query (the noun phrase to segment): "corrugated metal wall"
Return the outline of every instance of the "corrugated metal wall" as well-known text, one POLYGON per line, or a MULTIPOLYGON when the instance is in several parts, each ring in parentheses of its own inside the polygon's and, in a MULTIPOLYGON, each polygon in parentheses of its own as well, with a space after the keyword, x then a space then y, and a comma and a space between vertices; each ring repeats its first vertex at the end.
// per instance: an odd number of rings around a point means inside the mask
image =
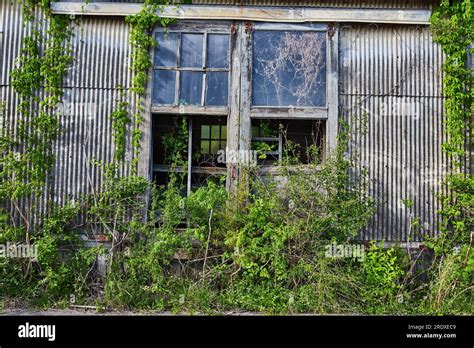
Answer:
POLYGON ((443 129, 442 71, 443 56, 439 46, 433 44, 429 29, 425 27, 365 25, 342 26, 340 40, 340 107, 345 119, 354 125, 366 124, 367 130, 353 139, 351 150, 360 154, 361 163, 367 170, 372 181, 370 191, 381 202, 378 211, 369 228, 360 236, 364 239, 419 241, 419 232, 432 234, 436 231, 437 219, 436 211, 441 208, 435 194, 441 190, 440 183, 446 171, 446 159, 440 149, 445 139, 443 129))
MULTIPOLYGON (((92 159, 108 163, 112 159, 114 151, 110 116, 120 96, 117 87, 120 85, 128 89, 130 83, 128 27, 122 18, 101 18, 85 17, 74 20, 74 34, 72 38, 74 61, 70 67, 65 81, 63 103, 59 107, 61 133, 55 145, 56 164, 52 171, 51 180, 47 186, 46 194, 38 206, 37 212, 43 212, 47 206, 47 201, 52 200, 61 204, 68 200, 91 192, 99 187, 102 177, 98 166, 91 164, 92 159)), ((0 30, 3 34, 3 47, 0 64, 0 100, 5 102, 6 114, 2 119, 2 127, 9 127, 14 130, 17 122, 16 113, 18 100, 10 84, 10 73, 20 52, 22 39, 29 34, 28 27, 23 26, 20 6, 15 2, 11 3, 7 0, 0 0, 0 30)), ((129 160, 132 154, 128 145, 126 156, 129 160)), ((128 173, 129 168, 121 168, 124 174, 128 173)), ((134 101, 128 100, 133 107, 134 101)))
MULTIPOLYGON (((70 197, 77 197, 77 193, 89 193, 100 185, 102 177, 99 167, 90 163, 94 159, 108 163, 112 160, 114 149, 110 116, 120 96, 118 86, 129 87, 131 76, 129 65, 130 59, 130 51, 128 41, 128 26, 122 18, 104 18, 84 17, 76 23, 73 40, 74 61, 70 68, 65 83, 65 93, 63 99, 63 114, 61 118, 61 125, 63 132, 57 143, 57 163, 53 175, 55 179, 56 199, 59 203, 70 197)), ((125 157, 130 160, 130 148, 125 157)), ((125 168, 125 175, 129 168, 125 168)))
MULTIPOLYGON (((17 2, 12 2, 5 0, 0 1, 0 31, 2 35, 0 63, 0 101, 3 105, 5 111, 0 120, 0 128, 7 131, 10 134, 14 134, 19 120, 16 116, 19 101, 10 84, 10 74, 15 65, 15 61, 20 52, 22 41, 24 37, 30 35, 31 27, 24 27, 22 23, 23 19, 20 6, 17 2)), ((51 197, 52 188, 49 182, 45 188, 43 196, 38 199, 34 202, 24 199, 18 202, 20 207, 27 205, 37 212, 41 213, 44 212, 47 206, 47 202, 51 197)), ((42 12, 36 11, 35 16, 39 21, 43 20, 42 12)), ((43 34, 47 30, 47 26, 42 26, 43 34)))
MULTIPOLYGON (((388 241, 404 240, 415 241, 421 239, 410 223, 419 219, 422 231, 431 235, 436 231, 437 217, 436 212, 440 207, 436 197, 440 182, 446 171, 446 159, 439 149, 443 140, 443 110, 441 65, 443 58, 440 48, 433 44, 428 28, 420 27, 369 25, 342 25, 340 39, 340 94, 339 99, 341 114, 348 120, 367 118, 367 133, 354 139, 351 150, 360 152, 360 157, 372 180, 370 192, 383 202, 369 228, 360 235, 362 239, 384 239, 388 241), (403 200, 413 200, 413 207, 407 207, 403 200)), ((121 18, 82 17, 77 23, 73 40, 75 60, 66 79, 63 112, 61 119, 62 133, 56 145, 57 159, 50 188, 57 202, 62 203, 83 193, 89 193, 100 185, 99 169, 89 162, 93 159, 108 161, 112 158, 114 149, 111 129, 110 114, 118 97, 117 84, 128 88, 130 83, 128 27, 121 18)), ((0 30, 3 34, 3 47, 1 59, 0 98, 7 103, 7 120, 14 127, 17 101, 9 84, 9 74, 26 30, 22 27, 19 7, 6 0, 0 0, 0 30)), ((388 7, 408 5, 416 2, 396 0, 383 3, 388 7)))

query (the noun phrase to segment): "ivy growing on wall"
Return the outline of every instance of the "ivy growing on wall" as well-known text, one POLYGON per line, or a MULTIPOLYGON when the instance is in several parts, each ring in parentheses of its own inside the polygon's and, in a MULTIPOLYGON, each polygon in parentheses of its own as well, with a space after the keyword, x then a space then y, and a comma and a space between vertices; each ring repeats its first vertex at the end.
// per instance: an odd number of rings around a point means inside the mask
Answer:
POLYGON ((59 123, 56 111, 63 95, 62 81, 72 60, 70 38, 73 34, 68 16, 53 16, 50 11, 48 1, 28 0, 23 3, 24 24, 31 28, 31 34, 24 38, 21 50, 14 68, 11 73, 11 84, 19 99, 18 113, 20 116, 14 132, 9 128, 3 130, 5 137, 9 139, 8 145, 1 148, 0 171, 0 176, 2 183, 0 194, 0 200, 9 200, 28 227, 30 218, 24 210, 19 208, 17 204, 19 199, 32 196, 37 197, 41 196, 43 188, 47 181, 49 172, 56 160, 52 148, 59 132, 59 123), (42 9, 43 15, 36 17, 36 8, 42 9))
POLYGON ((443 148, 451 160, 452 171, 444 182, 450 194, 443 197, 444 208, 441 212, 444 223, 444 230, 450 237, 444 240, 449 247, 461 242, 469 241, 469 232, 474 228, 474 177, 469 172, 468 166, 473 164, 469 158, 472 149, 473 130, 472 126, 473 118, 473 91, 472 87, 473 77, 473 69, 468 66, 468 58, 474 51, 473 47, 474 37, 474 14, 471 0, 442 0, 439 7, 435 9, 431 18, 431 26, 435 42, 441 44, 446 57, 443 67, 444 77, 443 91, 445 99, 446 116, 445 127, 448 139, 443 148))
POLYGON ((151 50, 157 45, 156 41, 152 35, 153 29, 158 25, 165 27, 171 23, 173 19, 162 17, 158 14, 163 12, 169 2, 158 0, 145 0, 141 10, 138 14, 127 16, 126 21, 131 27, 129 39, 131 48, 131 68, 133 76, 130 90, 136 97, 136 108, 133 114, 133 127, 131 133, 131 142, 134 152, 134 156, 132 162, 132 172, 136 173, 140 154, 140 149, 141 135, 140 126, 143 120, 143 114, 144 110, 143 105, 149 79, 149 73, 152 66, 151 50))
POLYGON ((115 110, 111 114, 113 135, 115 147, 115 152, 114 157, 116 161, 124 160, 126 149, 127 126, 131 123, 128 110, 129 104, 126 100, 126 94, 122 86, 118 87, 120 98, 117 102, 118 104, 115 110))

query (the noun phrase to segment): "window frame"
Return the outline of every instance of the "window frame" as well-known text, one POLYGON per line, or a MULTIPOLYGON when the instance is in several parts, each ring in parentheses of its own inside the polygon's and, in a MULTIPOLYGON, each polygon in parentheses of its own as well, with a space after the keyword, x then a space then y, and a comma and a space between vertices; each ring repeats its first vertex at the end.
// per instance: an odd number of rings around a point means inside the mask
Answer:
MULTIPOLYGON (((319 23, 301 23, 250 22, 245 20, 231 21, 222 20, 210 23, 205 20, 183 20, 165 30, 172 31, 196 33, 202 32, 224 34, 229 34, 229 46, 228 105, 224 107, 214 107, 190 105, 179 105, 169 106, 152 103, 153 78, 149 79, 148 103, 151 117, 157 117, 161 114, 173 115, 184 114, 191 116, 227 116, 227 149, 231 151, 252 151, 252 119, 322 120, 326 121, 323 148, 323 161, 329 151, 335 148, 338 128, 338 46, 339 24, 319 23), (252 42, 254 30, 265 30, 326 31, 326 107, 252 107, 252 71, 253 49, 252 42)), ((227 177, 226 188, 231 191, 236 185, 240 171, 236 163, 227 163, 227 177)), ((141 139, 149 149, 153 141, 153 137, 149 129, 143 129, 146 136, 141 139)), ((143 167, 143 171, 153 175, 153 155, 143 167)), ((196 171, 189 160, 188 170, 188 194, 190 191, 190 182, 192 173, 196 171)), ((190 142, 188 146, 192 146, 192 132, 190 132, 190 142)), ((193 129, 191 120, 188 129, 193 129)), ((176 88, 179 88, 179 82, 176 82, 176 88)), ((269 169, 261 168, 265 173, 269 169)), ((158 28, 154 32, 164 29, 158 28)), ((151 69, 150 74, 155 70, 151 69)))
POLYGON ((274 23, 255 23, 252 28, 252 32, 250 45, 251 47, 250 58, 249 79, 245 82, 249 84, 249 88, 250 97, 252 97, 250 114, 251 118, 261 118, 278 119, 293 118, 318 119, 326 119, 328 111, 328 96, 329 90, 327 81, 328 79, 328 65, 330 59, 329 48, 329 33, 327 24, 315 23, 304 24, 274 23), (283 106, 256 106, 252 105, 253 101, 253 43, 255 31, 259 31, 314 32, 326 32, 326 50, 325 65, 326 71, 325 96, 325 106, 316 107, 306 106, 299 107, 283 106))
MULTIPOLYGON (((173 169, 171 165, 165 164, 154 163, 154 157, 152 153, 151 158, 151 173, 153 178, 154 173, 172 173, 170 172, 186 173, 187 189, 186 189, 188 196, 191 192, 192 188, 192 174, 221 175, 226 175, 226 169, 218 166, 210 166, 194 165, 192 156, 195 154, 192 147, 200 147, 201 137, 198 139, 194 139, 193 128, 193 118, 199 118, 200 115, 182 115, 186 118, 188 130, 187 168, 181 167, 177 167, 173 169)), ((151 114, 152 122, 155 122, 160 119, 160 114, 151 114)), ((165 115, 169 117, 178 116, 178 114, 172 114, 165 115)), ((152 132, 152 143, 156 139, 152 132)), ((221 129, 222 125, 219 125, 219 132, 221 136, 221 129)), ((212 118, 214 116, 208 116, 212 118)), ((215 125, 211 123, 210 125, 215 125)), ((228 126, 226 122, 226 127, 228 126)), ((164 115, 161 115, 162 118, 164 115)))
POLYGON ((338 100, 338 77, 339 73, 338 52, 339 23, 309 23, 297 24, 293 23, 257 22, 245 22, 241 42, 242 50, 241 77, 241 97, 240 122, 241 126, 240 133, 239 149, 250 150, 252 137, 251 119, 273 119, 306 120, 325 120, 325 139, 323 151, 323 161, 336 146, 337 141, 339 109, 338 100), (298 31, 326 31, 326 107, 261 107, 252 105, 253 40, 253 34, 255 30, 298 31))
MULTIPOLYGON (((0 31, 0 86, 4 84, 5 83, 4 78, 3 70, 4 52, 4 41, 4 33, 1 29, 0 31)), ((1 109, 0 111, 1 113, 1 109)))
MULTIPOLYGON (((153 32, 153 36, 160 32, 169 33, 178 33, 179 37, 177 51, 178 67, 157 67, 153 65, 151 81, 155 71, 176 71, 175 92, 175 100, 174 104, 156 104, 151 98, 151 112, 155 114, 183 114, 196 115, 198 114, 220 116, 228 115, 230 107, 230 100, 232 65, 231 56, 232 42, 231 21, 222 21, 211 23, 191 21, 181 21, 166 28, 158 27, 153 32), (181 39, 181 34, 203 34, 203 64, 206 65, 207 55, 208 34, 212 34, 229 35, 229 45, 228 49, 229 55, 229 63, 228 68, 209 68, 205 66, 200 68, 194 67, 180 67, 181 39), (181 71, 195 71, 204 73, 201 95, 201 105, 187 105, 179 104, 181 71), (227 72, 228 76, 227 83, 227 106, 209 106, 205 105, 206 93, 207 89, 206 76, 206 72, 227 72)), ((152 81, 152 89, 154 84, 152 81)))

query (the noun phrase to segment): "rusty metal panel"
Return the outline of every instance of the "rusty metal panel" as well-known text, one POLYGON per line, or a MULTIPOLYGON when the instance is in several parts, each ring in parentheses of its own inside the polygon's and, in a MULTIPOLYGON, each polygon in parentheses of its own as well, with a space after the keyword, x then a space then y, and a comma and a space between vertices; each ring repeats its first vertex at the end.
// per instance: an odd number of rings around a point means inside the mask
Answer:
POLYGON ((358 170, 366 169, 371 180, 370 191, 380 202, 376 214, 369 227, 361 233, 360 238, 393 241, 422 241, 421 234, 433 235, 437 231, 438 221, 437 212, 441 207, 435 193, 442 191, 441 182, 447 171, 447 160, 440 147, 445 140, 443 121, 442 71, 443 55, 439 46, 433 43, 429 29, 425 27, 365 25, 342 26, 340 40, 340 108, 345 119, 356 128, 365 124, 367 129, 356 136, 350 144, 350 150, 360 156, 361 166, 358 170))

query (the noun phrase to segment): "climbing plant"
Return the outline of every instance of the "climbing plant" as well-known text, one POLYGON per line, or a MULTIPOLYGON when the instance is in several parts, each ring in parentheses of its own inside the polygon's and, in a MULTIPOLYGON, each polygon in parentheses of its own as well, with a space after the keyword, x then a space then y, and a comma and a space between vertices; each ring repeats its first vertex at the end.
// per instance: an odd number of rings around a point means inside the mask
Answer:
POLYGON ((145 0, 139 13, 125 17, 131 28, 129 37, 131 49, 131 69, 133 74, 130 91, 135 94, 136 100, 136 108, 133 114, 133 128, 131 132, 131 141, 134 151, 134 156, 132 162, 132 170, 136 173, 139 159, 141 135, 140 126, 143 120, 143 114, 144 110, 143 105, 149 78, 149 72, 153 65, 151 55, 151 51, 157 44, 152 35, 153 29, 158 25, 165 27, 174 21, 173 19, 160 16, 159 14, 163 12, 168 4, 168 1, 156 0, 145 0))
POLYGON ((439 6, 435 9, 431 18, 431 26, 435 42, 440 43, 446 58, 443 66, 444 78, 443 90, 446 111, 445 126, 448 141, 442 147, 451 160, 452 170, 444 183, 450 194, 442 196, 444 208, 441 212, 445 232, 449 232, 450 238, 446 241, 451 246, 462 241, 466 241, 470 238, 468 234, 474 227, 474 177, 469 172, 468 164, 472 165, 472 158, 468 159, 473 148, 472 140, 474 135, 472 126, 473 118, 473 92, 472 85, 474 76, 472 67, 468 66, 468 59, 474 52, 473 46, 474 40, 474 14, 471 0, 442 0, 439 6))
POLYGON ((120 161, 124 159, 126 150, 127 127, 131 122, 128 110, 129 104, 126 100, 126 94, 122 86, 118 86, 118 90, 121 98, 117 102, 117 106, 115 110, 111 113, 113 135, 115 147, 114 159, 117 161, 120 161))
POLYGON ((9 200, 26 225, 29 226, 29 212, 19 208, 17 204, 19 199, 33 196, 38 197, 42 194, 43 188, 47 181, 49 172, 56 161, 52 149, 59 132, 59 124, 57 112, 59 104, 63 95, 63 79, 72 60, 70 39, 73 34, 69 17, 61 15, 53 16, 49 8, 49 2, 30 0, 24 2, 24 24, 32 28, 29 36, 25 37, 15 67, 11 73, 11 84, 19 99, 18 112, 19 116, 15 131, 6 126, 2 131, 4 137, 9 139, 9 146, 1 148, 2 154, 0 161, 0 176, 2 183, 0 194, 0 200, 9 200), (37 7, 41 8, 44 18, 35 16, 37 7))

